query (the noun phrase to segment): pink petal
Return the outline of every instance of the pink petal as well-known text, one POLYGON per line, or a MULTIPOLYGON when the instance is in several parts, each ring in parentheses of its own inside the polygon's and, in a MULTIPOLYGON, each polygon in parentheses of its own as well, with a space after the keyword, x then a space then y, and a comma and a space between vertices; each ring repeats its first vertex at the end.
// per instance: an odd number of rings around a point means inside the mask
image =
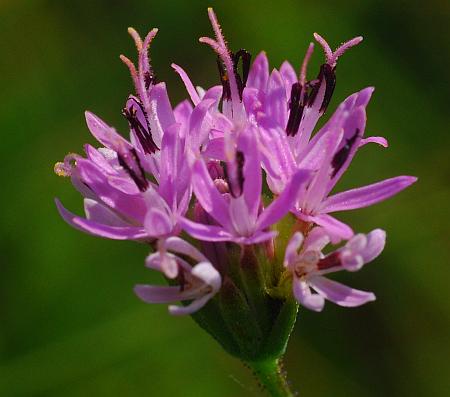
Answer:
POLYGON ((176 253, 186 255, 199 262, 207 262, 206 257, 195 247, 186 241, 178 237, 173 236, 165 240, 164 245, 166 249, 176 253))
POLYGON ((321 276, 313 276, 308 281, 311 286, 319 293, 327 299, 343 307, 354 307, 359 306, 376 299, 375 295, 371 292, 357 290, 344 285, 321 276))
POLYGON ((106 124, 104 121, 94 114, 86 110, 85 116, 88 127, 93 136, 101 143, 106 147, 112 149, 116 151, 121 147, 125 149, 132 147, 130 143, 117 133, 115 129, 106 124))
POLYGON ((191 99, 194 105, 197 105, 201 100, 195 88, 187 74, 182 68, 174 63, 172 63, 172 67, 179 75, 182 80, 191 99))
POLYGON ((298 256, 298 251, 302 244, 304 239, 302 233, 298 232, 296 232, 291 238, 288 243, 285 250, 284 262, 284 266, 287 267, 290 265, 294 264, 298 256))
POLYGON ((323 203, 322 210, 327 213, 332 212, 349 210, 366 207, 384 200, 396 194, 418 180, 416 177, 408 176, 401 176, 392 178, 373 184, 363 187, 350 190, 331 196, 323 203))
POLYGON ((84 198, 84 208, 86 215, 87 219, 93 222, 100 223, 105 225, 114 226, 122 226, 131 226, 116 214, 116 213, 106 206, 105 206, 97 201, 88 198, 84 198))
POLYGON ((221 227, 217 226, 209 225, 202 224, 191 221, 186 218, 180 218, 179 222, 182 228, 189 234, 193 237, 205 241, 233 241, 235 237, 221 227))
POLYGON ((361 139, 360 144, 359 142, 359 147, 361 147, 369 143, 375 143, 381 146, 386 148, 389 146, 387 141, 386 138, 382 137, 372 136, 374 137, 370 137, 361 139))
POLYGON ((333 217, 327 214, 319 214, 321 215, 307 216, 308 221, 312 221, 318 225, 323 227, 328 233, 330 237, 333 244, 335 244, 342 239, 346 240, 350 239, 353 235, 353 230, 347 225, 333 217))
POLYGON ((265 52, 260 52, 255 59, 250 69, 248 77, 246 86, 251 88, 255 88, 262 91, 265 91, 268 83, 269 75, 269 66, 267 57, 265 52))
POLYGON ((140 227, 132 227, 134 226, 125 227, 113 226, 101 224, 91 220, 85 219, 74 214, 65 209, 59 200, 55 199, 58 210, 63 219, 69 224, 75 228, 89 234, 105 238, 120 240, 139 240, 148 238, 148 235, 144 228, 140 227))
POLYGON ((142 285, 137 285, 134 287, 134 291, 138 297, 142 300, 147 303, 168 303, 181 300, 183 299, 183 297, 179 286, 164 286, 142 285))
POLYGON ((256 219, 258 211, 260 207, 260 200, 262 189, 262 176, 261 163, 256 136, 258 132, 256 128, 249 128, 239 135, 238 147, 244 154, 244 162, 243 173, 244 179, 243 194, 249 213, 252 218, 256 219))
POLYGON ((322 311, 325 303, 325 299, 319 294, 311 293, 310 289, 307 283, 298 279, 298 278, 294 277, 293 284, 293 293, 298 302, 303 306, 311 310, 318 312, 322 311))

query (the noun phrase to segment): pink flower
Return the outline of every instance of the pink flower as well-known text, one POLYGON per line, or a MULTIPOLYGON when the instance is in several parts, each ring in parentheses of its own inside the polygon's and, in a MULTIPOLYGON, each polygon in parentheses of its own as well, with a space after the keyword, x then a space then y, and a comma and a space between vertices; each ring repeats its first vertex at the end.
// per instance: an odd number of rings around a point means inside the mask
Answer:
POLYGON ((341 248, 326 255, 322 255, 322 250, 331 241, 324 228, 316 227, 311 231, 305 240, 300 231, 293 235, 288 244, 285 252, 284 265, 292 276, 292 282, 293 294, 301 305, 314 311, 322 311, 326 299, 345 307, 356 307, 376 299, 373 293, 354 289, 324 277, 324 275, 342 270, 353 271, 359 270, 362 266, 376 258, 384 248, 385 242, 385 232, 380 229, 376 229, 366 235, 362 234, 355 235, 341 248))

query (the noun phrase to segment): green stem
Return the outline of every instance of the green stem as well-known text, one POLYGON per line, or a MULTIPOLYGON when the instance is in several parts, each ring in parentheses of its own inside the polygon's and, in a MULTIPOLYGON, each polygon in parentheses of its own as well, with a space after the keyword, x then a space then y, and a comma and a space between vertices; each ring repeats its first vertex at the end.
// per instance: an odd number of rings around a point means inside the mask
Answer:
POLYGON ((269 393, 271 397, 294 397, 295 394, 291 391, 285 374, 281 367, 281 359, 272 359, 270 360, 255 362, 249 362, 248 364, 253 371, 258 380, 264 389, 269 393))

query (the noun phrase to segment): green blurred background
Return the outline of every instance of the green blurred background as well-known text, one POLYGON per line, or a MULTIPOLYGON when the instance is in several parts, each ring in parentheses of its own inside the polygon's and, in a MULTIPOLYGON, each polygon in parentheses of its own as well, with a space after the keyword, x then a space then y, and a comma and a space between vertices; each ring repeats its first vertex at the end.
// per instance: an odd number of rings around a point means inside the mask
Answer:
MULTIPOLYGON (((368 111, 368 133, 387 136, 391 144, 388 150, 373 146, 362 149, 338 189, 361 185, 399 174, 419 175, 419 183, 396 197, 374 207, 339 216, 364 233, 378 226, 388 231, 388 244, 382 256, 359 273, 338 276, 353 286, 377 292, 378 301, 357 309, 345 309, 329 304, 321 315, 302 310, 286 356, 286 366, 295 389, 303 396, 441 396, 450 394, 449 349, 450 300, 449 275, 449 228, 450 170, 448 117, 449 81, 449 2, 436 0, 426 2, 380 1, 163 1, 47 1, 1 0, 0 5, 0 98, 2 201, 0 240, 0 397, 29 396, 257 396, 261 394, 250 373, 239 362, 225 355, 217 344, 189 318, 170 318, 165 306, 144 305, 132 293, 134 283, 161 280, 143 267, 147 247, 128 242, 107 241, 84 235, 66 225, 57 214, 52 197, 59 196, 70 210, 81 211, 81 199, 68 180, 53 175, 53 164, 70 151, 81 152, 83 142, 93 142, 84 123, 83 112, 89 108, 124 132, 127 127, 119 112, 132 86, 127 71, 118 59, 120 52, 134 57, 134 47, 125 30, 130 24, 143 33, 155 26, 161 29, 152 49, 153 63, 159 79, 167 81, 173 105, 185 96, 182 84, 169 66, 172 61, 184 66, 196 84, 207 86, 218 82, 214 55, 196 39, 210 32, 205 7, 214 5, 233 50, 244 46, 254 54, 265 48, 274 67, 287 57, 297 68, 313 32, 321 32, 333 45, 361 33, 366 40, 339 62, 337 87, 330 111, 349 94, 370 84, 377 88, 368 111)), ((315 73, 323 55, 317 50, 311 66, 311 78, 315 73)))

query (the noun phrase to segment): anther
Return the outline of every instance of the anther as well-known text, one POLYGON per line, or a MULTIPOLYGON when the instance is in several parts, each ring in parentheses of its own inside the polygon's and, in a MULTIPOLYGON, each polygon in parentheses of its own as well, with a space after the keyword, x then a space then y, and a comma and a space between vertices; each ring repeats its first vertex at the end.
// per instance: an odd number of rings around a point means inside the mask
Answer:
POLYGON ((232 197, 237 198, 241 196, 243 192, 244 178, 243 169, 245 161, 244 155, 241 151, 237 151, 235 157, 234 162, 226 163, 223 169, 226 182, 227 181, 230 193, 231 193, 232 197))
MULTIPOLYGON (((317 79, 320 82, 325 81, 325 91, 321 106, 319 112, 324 113, 328 106, 335 88, 336 80, 335 69, 327 63, 321 66, 317 79)), ((316 98, 320 88, 321 84, 319 83, 314 86, 309 97, 308 106, 312 106, 316 98)))
POLYGON ((119 163, 133 180, 138 188, 141 192, 145 192, 149 188, 149 183, 145 176, 145 172, 136 153, 135 149, 131 149, 127 152, 122 154, 118 153, 118 159, 119 163))
POLYGON ((222 96, 222 100, 226 100, 227 101, 231 100, 231 90, 230 83, 226 67, 222 61, 220 57, 217 57, 217 64, 220 78, 223 89, 222 96))
POLYGON ((232 58, 234 70, 234 74, 235 76, 240 98, 242 102, 242 97, 243 91, 246 85, 250 68, 251 58, 251 54, 244 49, 240 49, 240 50, 233 54, 232 53, 232 58), (242 76, 239 75, 238 67, 240 58, 242 62, 242 76))
POLYGON ((359 129, 356 129, 355 134, 350 138, 346 140, 346 144, 342 148, 337 151, 332 160, 331 165, 333 169, 332 176, 333 177, 335 176, 345 163, 359 135, 359 129))
POLYGON ((334 252, 322 259, 317 263, 317 266, 318 270, 323 270, 335 267, 341 265, 340 254, 339 252, 334 252))
POLYGON ((130 127, 135 133, 140 142, 145 153, 151 154, 159 150, 152 137, 150 127, 148 123, 144 126, 137 115, 138 107, 146 121, 145 112, 140 102, 136 98, 132 97, 130 98, 133 102, 132 105, 124 108, 122 111, 123 116, 127 119, 130 127))
POLYGON ((289 106, 290 111, 288 121, 286 128, 286 132, 288 136, 295 136, 297 133, 300 125, 306 100, 307 100, 307 94, 305 89, 298 81, 292 85, 289 106))

